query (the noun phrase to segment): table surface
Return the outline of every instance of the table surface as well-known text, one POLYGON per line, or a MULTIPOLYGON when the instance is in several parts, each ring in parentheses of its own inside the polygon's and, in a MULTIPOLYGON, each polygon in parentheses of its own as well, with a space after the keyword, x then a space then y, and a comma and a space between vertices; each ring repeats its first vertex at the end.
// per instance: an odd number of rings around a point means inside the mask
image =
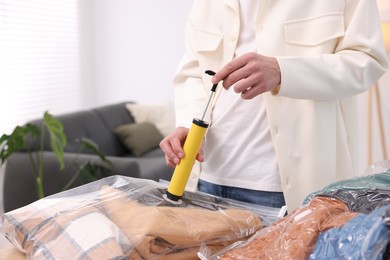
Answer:
POLYGON ((20 252, 5 238, 3 234, 0 234, 0 259, 5 259, 20 260, 24 260, 26 259, 25 255, 20 252))
POLYGON ((7 248, 12 248, 13 246, 5 237, 3 234, 0 234, 0 249, 7 248))

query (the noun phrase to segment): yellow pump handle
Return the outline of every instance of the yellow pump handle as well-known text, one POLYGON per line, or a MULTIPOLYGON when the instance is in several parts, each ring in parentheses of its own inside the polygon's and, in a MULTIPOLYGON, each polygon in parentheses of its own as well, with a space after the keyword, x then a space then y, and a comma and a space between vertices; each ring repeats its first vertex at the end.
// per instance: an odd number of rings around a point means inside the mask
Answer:
POLYGON ((195 160, 200 148, 207 129, 209 124, 204 121, 199 119, 193 119, 192 125, 190 129, 184 144, 183 148, 184 152, 184 156, 176 167, 173 174, 166 194, 168 198, 174 201, 178 201, 182 196, 186 185, 193 167, 195 160))

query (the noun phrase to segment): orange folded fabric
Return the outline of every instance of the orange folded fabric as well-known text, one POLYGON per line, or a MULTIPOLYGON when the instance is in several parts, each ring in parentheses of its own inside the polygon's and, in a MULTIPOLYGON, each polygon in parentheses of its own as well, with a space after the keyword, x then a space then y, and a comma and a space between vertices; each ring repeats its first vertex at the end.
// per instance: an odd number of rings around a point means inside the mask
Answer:
POLYGON ((0 249, 0 259, 21 260, 25 260, 27 259, 26 255, 21 252, 15 248, 11 247, 9 248, 4 248, 0 249))
POLYGON ((136 252, 131 253, 130 259, 167 259, 198 259, 197 253, 202 243, 209 245, 211 249, 218 251, 234 242, 247 237, 253 234, 262 227, 261 222, 257 215, 249 211, 240 209, 230 209, 213 211, 199 208, 183 208, 171 206, 146 206, 134 201, 124 198, 119 195, 119 192, 107 186, 104 192, 103 205, 108 217, 123 231, 129 240, 136 247, 136 252), (114 196, 116 192, 118 196, 114 196))
POLYGON ((340 227, 358 214, 349 211, 347 205, 339 200, 325 197, 315 197, 308 206, 296 209, 287 216, 279 220, 268 227, 260 231, 251 238, 242 246, 229 250, 222 255, 219 259, 253 259, 254 256, 258 259, 307 259, 314 247, 320 232, 323 232, 332 227, 340 227))
MULTIPOLYGON (((173 206, 153 206, 153 198, 148 196, 140 199, 141 201, 151 199, 140 204, 133 195, 137 196, 137 190, 121 190, 108 186, 103 187, 86 194, 56 198, 46 198, 16 210, 3 215, 0 224, 0 229, 19 250, 26 254, 27 258, 40 259, 121 259, 125 258, 134 259, 198 259, 197 254, 202 245, 208 245, 210 252, 217 252, 237 241, 242 240, 253 234, 262 227, 259 217, 250 211, 241 209, 211 210, 185 204, 181 207, 173 206)), ((161 203, 161 197, 158 197, 159 203, 161 203)))

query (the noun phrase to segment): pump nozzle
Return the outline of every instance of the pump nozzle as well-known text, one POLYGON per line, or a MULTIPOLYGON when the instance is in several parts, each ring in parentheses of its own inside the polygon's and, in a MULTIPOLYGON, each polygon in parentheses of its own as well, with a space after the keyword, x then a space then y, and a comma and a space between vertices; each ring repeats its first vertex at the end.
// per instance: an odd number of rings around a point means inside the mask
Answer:
MULTIPOLYGON (((214 71, 210 70, 206 70, 205 73, 211 76, 214 76, 216 73, 214 71)), ((212 88, 211 89, 212 92, 215 92, 217 87, 218 83, 217 84, 213 84, 212 88)))

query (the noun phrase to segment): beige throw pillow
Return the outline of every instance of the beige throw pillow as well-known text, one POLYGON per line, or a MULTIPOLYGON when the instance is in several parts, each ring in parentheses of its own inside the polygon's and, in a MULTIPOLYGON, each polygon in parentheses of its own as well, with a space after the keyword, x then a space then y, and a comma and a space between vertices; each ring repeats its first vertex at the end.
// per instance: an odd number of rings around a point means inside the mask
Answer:
POLYGON ((141 123, 148 122, 154 124, 164 137, 170 134, 175 128, 175 118, 174 107, 172 103, 158 104, 139 104, 129 103, 125 106, 134 118, 136 123, 141 123))
POLYGON ((141 156, 147 152, 155 148, 159 147, 159 143, 162 141, 163 137, 159 131, 153 124, 146 122, 142 123, 133 123, 120 126, 114 130, 115 133, 119 138, 124 145, 132 152, 134 156, 141 156))

